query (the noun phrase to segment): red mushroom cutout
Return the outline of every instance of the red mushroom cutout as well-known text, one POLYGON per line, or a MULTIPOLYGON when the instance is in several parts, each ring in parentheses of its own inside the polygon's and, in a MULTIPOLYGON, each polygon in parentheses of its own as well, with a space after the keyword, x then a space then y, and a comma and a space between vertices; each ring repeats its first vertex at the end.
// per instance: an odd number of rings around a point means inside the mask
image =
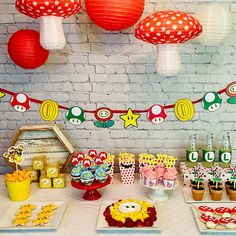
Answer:
POLYGON ((135 36, 139 39, 143 41, 148 42, 152 44, 157 45, 157 71, 160 75, 167 76, 172 76, 177 75, 181 68, 181 61, 179 51, 178 44, 183 43, 198 36, 202 31, 202 27, 198 20, 197 20, 192 16, 184 12, 178 11, 173 11, 169 10, 167 11, 158 11, 148 16, 143 20, 139 23, 135 30, 135 36))
POLYGON ((148 109, 147 116, 148 120, 152 122, 153 124, 157 124, 161 123, 166 119, 167 115, 167 114, 164 107, 158 104, 154 105, 148 109))
POLYGON ((17 94, 16 94, 12 97, 11 102, 10 102, 12 106, 16 111, 20 112, 24 112, 30 109, 30 103, 31 105, 29 97, 25 94, 23 93, 19 93, 17 94))
POLYGON ((82 6, 81 4, 81 0, 16 0, 16 9, 20 12, 30 17, 35 18, 40 18, 40 42, 43 48, 48 49, 63 49, 66 43, 62 25, 62 19, 70 16, 76 13, 81 10, 82 6))

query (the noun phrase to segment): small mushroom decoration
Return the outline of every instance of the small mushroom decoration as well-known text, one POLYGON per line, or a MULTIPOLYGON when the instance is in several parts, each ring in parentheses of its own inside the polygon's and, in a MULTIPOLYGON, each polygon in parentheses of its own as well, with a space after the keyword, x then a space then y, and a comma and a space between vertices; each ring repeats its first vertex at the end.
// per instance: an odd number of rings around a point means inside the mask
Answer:
POLYGON ((93 158, 97 157, 97 153, 96 150, 89 150, 88 154, 89 156, 89 157, 93 158))
POLYGON ((208 110, 210 112, 211 112, 215 111, 219 109, 222 103, 222 98, 217 92, 211 91, 213 92, 209 92, 205 94, 202 100, 202 105, 203 109, 208 110))
POLYGON ((40 42, 43 48, 48 49, 63 49, 66 43, 62 25, 62 19, 70 16, 79 12, 82 8, 81 0, 17 0, 15 5, 17 10, 22 13, 30 17, 35 18, 40 18, 40 42))
POLYGON ((84 167, 88 167, 92 165, 92 162, 89 158, 85 158, 82 162, 82 163, 84 167))
POLYGON ((98 156, 100 158, 103 160, 105 160, 107 158, 107 154, 104 152, 100 152, 98 156))
POLYGON ((94 115, 97 120, 97 121, 94 122, 94 125, 99 128, 109 128, 113 126, 114 125, 114 121, 110 119, 113 117, 113 113, 111 109, 104 107, 101 108, 97 109, 94 114, 94 115))
POLYGON ((67 121, 68 119, 70 123, 76 125, 78 125, 85 121, 85 114, 83 109, 77 106, 73 106, 75 107, 71 107, 67 112, 66 115, 67 121))
POLYGON ((152 44, 157 45, 157 63, 156 67, 159 74, 165 76, 174 76, 178 74, 181 68, 181 62, 179 50, 178 45, 196 37, 202 33, 202 27, 198 20, 192 16, 184 12, 178 11, 173 11, 169 10, 167 11, 158 11, 148 16, 138 24, 135 30, 135 37, 143 41, 148 42, 152 44))
POLYGON ((17 93, 19 94, 15 94, 12 98, 10 102, 12 106, 16 111, 20 112, 24 112, 30 109, 30 105, 31 105, 29 97, 26 94, 22 93, 17 93))
POLYGON ((77 165, 78 164, 82 161, 83 161, 84 157, 84 154, 82 153, 78 153, 76 154, 71 158, 71 162, 73 165, 77 165))
POLYGON ((148 120, 152 122, 153 124, 157 124, 161 123, 166 119, 167 115, 167 114, 164 107, 158 104, 156 104, 154 105, 148 109, 147 116, 148 120))

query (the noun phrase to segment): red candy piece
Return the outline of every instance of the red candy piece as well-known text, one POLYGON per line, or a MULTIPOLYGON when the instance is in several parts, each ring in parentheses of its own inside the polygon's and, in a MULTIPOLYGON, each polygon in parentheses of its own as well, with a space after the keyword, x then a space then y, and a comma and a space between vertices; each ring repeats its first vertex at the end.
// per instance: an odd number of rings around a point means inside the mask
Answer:
POLYGON ((97 152, 94 150, 90 150, 88 153, 88 155, 92 158, 98 157, 97 156, 97 152))
POLYGON ((203 213, 200 217, 202 221, 206 223, 209 222, 213 222, 214 224, 218 224, 219 223, 218 219, 215 218, 215 217, 204 214, 203 213))
POLYGON ((230 208, 226 207, 219 207, 215 209, 215 213, 221 215, 225 214, 223 213, 227 213, 231 214, 232 212, 232 210, 230 208))
POLYGON ((205 205, 200 205, 202 206, 198 206, 200 207, 198 208, 200 212, 204 212, 202 213, 209 212, 214 213, 214 209, 205 205))
POLYGON ((230 217, 223 217, 225 218, 220 218, 219 221, 220 224, 225 225, 230 224, 228 223, 235 224, 236 224, 236 220, 234 218, 230 217))

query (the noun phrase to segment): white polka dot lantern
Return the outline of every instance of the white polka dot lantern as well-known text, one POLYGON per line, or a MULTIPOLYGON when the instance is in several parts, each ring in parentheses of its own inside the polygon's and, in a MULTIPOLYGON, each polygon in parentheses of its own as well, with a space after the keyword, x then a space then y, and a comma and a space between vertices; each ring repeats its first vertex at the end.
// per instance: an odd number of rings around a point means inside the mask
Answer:
POLYGON ((143 41, 148 42, 152 44, 157 45, 157 63, 156 67, 159 74, 163 76, 174 76, 178 74, 181 69, 181 62, 179 50, 178 45, 196 37, 202 32, 202 27, 198 20, 197 20, 192 16, 184 12, 178 11, 158 11, 148 16, 143 20, 139 23, 135 30, 135 37, 143 41))
POLYGON ((196 38, 196 41, 201 43, 207 46, 217 46, 220 44, 225 41, 232 31, 233 27, 233 18, 229 10, 225 8, 225 7, 218 4, 211 5, 209 4, 202 4, 204 5, 199 5, 195 14, 196 18, 201 22, 203 29, 203 31, 201 35, 196 38))
POLYGON ((203 109, 208 110, 206 111, 212 112, 218 110, 221 106, 222 102, 222 98, 217 92, 211 91, 213 92, 209 92, 205 94, 202 100, 202 105, 203 109))
POLYGON ((68 110, 66 114, 66 118, 70 123, 74 125, 78 125, 85 121, 85 113, 83 109, 77 106, 73 106, 75 107, 72 107, 68 110))
POLYGON ((43 48, 50 50, 53 49, 64 49, 66 42, 65 37, 62 25, 62 19, 70 16, 77 13, 82 9, 81 0, 62 0, 64 1, 58 0, 16 0, 16 9, 20 12, 30 17, 35 18, 40 18, 40 42, 43 48))
POLYGON ((23 93, 20 93, 13 95, 10 102, 13 108, 17 111, 22 113, 30 109, 30 105, 31 105, 29 97, 25 94, 23 93))
POLYGON ((156 104, 154 105, 148 109, 147 116, 148 120, 154 124, 159 124, 161 123, 166 119, 167 115, 167 114, 164 107, 158 104, 156 104))

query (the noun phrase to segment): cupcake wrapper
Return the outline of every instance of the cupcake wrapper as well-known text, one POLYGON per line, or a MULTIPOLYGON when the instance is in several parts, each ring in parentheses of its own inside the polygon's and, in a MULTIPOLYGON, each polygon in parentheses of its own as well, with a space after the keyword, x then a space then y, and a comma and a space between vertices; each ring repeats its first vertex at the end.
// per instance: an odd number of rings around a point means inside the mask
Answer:
POLYGON ((107 181, 107 177, 109 176, 107 176, 103 178, 96 178, 97 182, 101 183, 105 183, 107 181))
POLYGON ((92 185, 92 184, 94 180, 95 179, 91 179, 89 180, 81 180, 81 181, 84 185, 88 186, 92 185))
POLYGON ((131 162, 121 162, 123 163, 119 163, 120 172, 121 176, 121 180, 123 184, 133 184, 134 182, 135 163, 131 162), (126 168, 127 167, 129 168, 126 168))
POLYGON ((146 180, 144 182, 146 186, 151 187, 155 187, 156 186, 158 181, 156 180, 158 179, 152 179, 152 180, 145 177, 144 179, 146 180))
POLYGON ((173 188, 175 184, 175 180, 171 180, 165 179, 163 181, 163 185, 167 188, 173 188))

